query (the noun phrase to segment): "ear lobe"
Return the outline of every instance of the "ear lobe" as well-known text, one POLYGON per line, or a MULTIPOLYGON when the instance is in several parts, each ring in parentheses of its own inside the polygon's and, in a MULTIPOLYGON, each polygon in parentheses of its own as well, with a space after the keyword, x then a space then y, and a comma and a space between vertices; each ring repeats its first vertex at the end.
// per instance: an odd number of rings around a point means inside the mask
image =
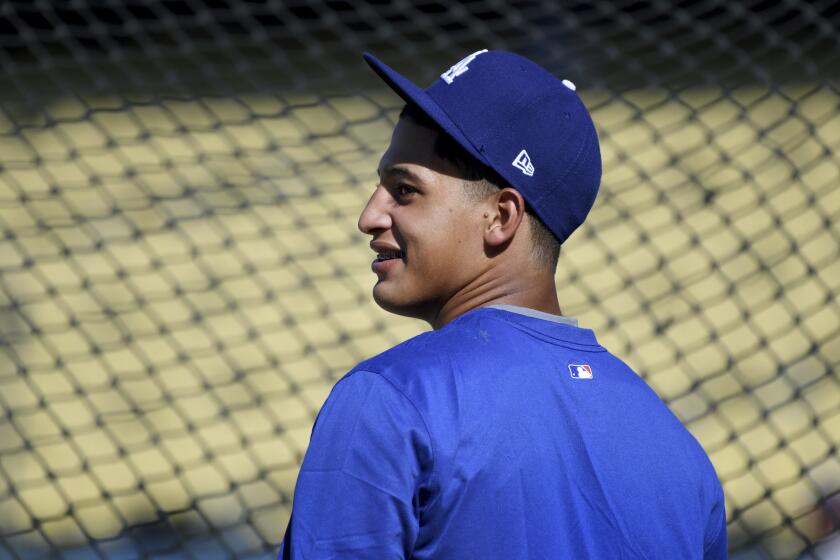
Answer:
POLYGON ((497 247, 507 242, 507 238, 498 221, 494 220, 494 221, 485 232, 485 242, 492 247, 497 247))

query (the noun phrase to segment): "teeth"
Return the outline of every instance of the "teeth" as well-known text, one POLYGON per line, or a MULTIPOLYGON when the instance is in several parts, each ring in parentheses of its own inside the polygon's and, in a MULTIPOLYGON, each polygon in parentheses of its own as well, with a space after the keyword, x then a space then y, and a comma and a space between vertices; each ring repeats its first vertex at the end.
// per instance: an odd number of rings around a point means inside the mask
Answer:
POLYGON ((387 260, 397 258, 401 258, 403 252, 397 251, 385 251, 377 254, 377 260, 387 260))

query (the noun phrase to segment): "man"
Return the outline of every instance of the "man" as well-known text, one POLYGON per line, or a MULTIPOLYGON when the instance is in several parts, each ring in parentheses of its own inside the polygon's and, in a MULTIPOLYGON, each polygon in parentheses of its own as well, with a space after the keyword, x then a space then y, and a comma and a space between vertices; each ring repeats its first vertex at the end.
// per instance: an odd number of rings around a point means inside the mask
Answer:
POLYGON ((559 80, 529 60, 510 53, 478 51, 453 66, 424 91, 369 54, 366 62, 407 103, 379 165, 379 181, 359 219, 359 229, 372 237, 375 302, 386 310, 427 321, 433 329, 358 365, 338 382, 319 413, 298 479, 292 515, 279 557, 309 559, 615 559, 619 558, 676 559, 725 558, 727 546, 723 494, 705 452, 648 386, 628 367, 598 344, 594 334, 561 314, 554 283, 559 246, 582 223, 593 204, 600 183, 601 161, 595 128, 571 81, 559 80))

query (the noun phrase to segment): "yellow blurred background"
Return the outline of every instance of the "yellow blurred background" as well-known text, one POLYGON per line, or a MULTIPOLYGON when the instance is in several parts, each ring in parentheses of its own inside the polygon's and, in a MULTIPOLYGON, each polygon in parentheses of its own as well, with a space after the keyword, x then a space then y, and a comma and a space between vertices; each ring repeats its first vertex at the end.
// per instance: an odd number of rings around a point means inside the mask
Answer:
MULTIPOLYGON (((370 251, 355 222, 375 183, 376 165, 402 103, 388 89, 365 83, 335 94, 295 88, 268 93, 186 97, 62 92, 35 112, 9 102, 0 106, 0 555, 34 557, 59 549, 110 557, 167 550, 222 551, 229 556, 270 555, 284 535, 297 473, 315 415, 333 383, 358 362, 422 331, 426 324, 388 315, 371 301, 370 251)), ((770 558, 794 558, 837 530, 840 486, 840 381, 835 370, 840 362, 840 234, 837 224, 840 213, 840 92, 825 82, 801 80, 775 85, 607 88, 579 87, 600 132, 605 173, 601 193, 587 223, 564 246, 556 276, 561 306, 643 376, 706 448, 725 487, 731 543, 770 558)))
MULTIPOLYGON (((69 546, 117 535, 128 526, 155 521, 158 511, 217 529, 237 528, 238 538, 277 544, 286 525, 293 486, 315 414, 334 381, 359 361, 424 330, 425 324, 387 315, 371 302, 370 252, 354 223, 373 185, 378 156, 387 144, 398 101, 382 89, 306 107, 306 99, 255 97, 237 100, 204 99, 104 110, 121 102, 113 99, 58 100, 48 108, 53 121, 10 137, 11 118, 3 119, 0 222, 8 233, 1 252, 5 303, 2 395, 6 421, 0 430, 0 485, 16 489, 0 501, 2 530, 37 548, 41 534, 69 546), (254 118, 283 104, 293 108, 283 117, 254 118)), ((834 450, 840 441, 840 385, 827 365, 839 362, 837 293, 840 289, 837 232, 829 218, 840 210, 837 161, 822 156, 822 146, 840 144, 839 97, 820 88, 798 85, 775 93, 749 88, 725 94, 712 88, 690 90, 675 98, 658 91, 633 91, 619 99, 597 91, 581 91, 601 132, 605 172, 603 190, 589 221, 564 247, 557 276, 561 306, 640 372, 707 448, 725 487, 729 509, 744 508, 736 524, 763 531, 813 508, 819 496, 838 489, 840 469, 834 450), (794 104, 803 121, 832 117, 812 130, 802 121, 788 121, 758 137, 794 104), (730 155, 729 165, 720 165, 719 153, 730 155)), ((819 531, 803 520, 802 532, 819 531)))

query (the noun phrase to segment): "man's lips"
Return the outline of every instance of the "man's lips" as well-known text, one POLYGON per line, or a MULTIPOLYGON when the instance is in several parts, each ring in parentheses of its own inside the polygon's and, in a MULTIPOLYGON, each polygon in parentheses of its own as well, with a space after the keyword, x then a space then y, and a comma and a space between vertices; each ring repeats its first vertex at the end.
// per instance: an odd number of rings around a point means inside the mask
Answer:
POLYGON ((393 259, 404 258, 406 254, 397 246, 389 243, 378 241, 373 241, 369 244, 372 250, 377 253, 377 261, 384 261, 393 259))
POLYGON ((389 271, 396 266, 398 266, 404 261, 400 258, 380 258, 378 255, 377 258, 372 262, 371 266, 371 270, 375 273, 379 274, 388 272, 389 271))
POLYGON ((405 257, 405 252, 401 251, 399 247, 394 244, 381 241, 370 241, 370 248, 377 253, 376 259, 372 262, 371 267, 372 271, 377 274, 386 273, 399 263, 401 263, 405 257))

